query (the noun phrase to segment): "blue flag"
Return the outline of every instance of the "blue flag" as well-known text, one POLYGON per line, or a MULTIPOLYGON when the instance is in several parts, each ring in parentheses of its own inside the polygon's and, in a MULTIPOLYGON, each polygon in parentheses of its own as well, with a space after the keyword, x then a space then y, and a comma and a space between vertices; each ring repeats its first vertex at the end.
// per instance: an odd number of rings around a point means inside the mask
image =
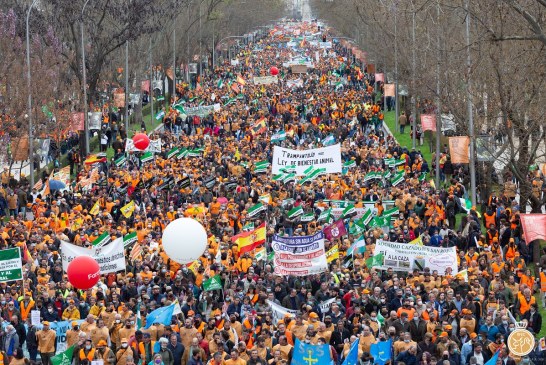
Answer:
POLYGON ((387 361, 392 359, 392 340, 386 341, 380 341, 377 343, 371 345, 370 350, 370 354, 374 359, 374 365, 384 365, 387 361))
POLYGON ((331 365, 332 361, 330 353, 330 345, 327 344, 323 345, 313 345, 304 343, 296 339, 295 344, 293 350, 293 354, 291 362, 291 365, 331 365))
POLYGON ((497 352, 484 364, 487 365, 496 365, 499 356, 499 352, 497 349, 497 352))
POLYGON ((359 342, 359 338, 357 338, 352 344, 348 353, 345 359, 344 360, 342 365, 354 365, 358 364, 358 354, 359 342))
POLYGON ((143 328, 148 329, 153 323, 159 323, 165 325, 171 325, 172 321, 173 312, 176 304, 172 304, 167 307, 162 307, 157 309, 150 313, 146 317, 146 326, 143 328))

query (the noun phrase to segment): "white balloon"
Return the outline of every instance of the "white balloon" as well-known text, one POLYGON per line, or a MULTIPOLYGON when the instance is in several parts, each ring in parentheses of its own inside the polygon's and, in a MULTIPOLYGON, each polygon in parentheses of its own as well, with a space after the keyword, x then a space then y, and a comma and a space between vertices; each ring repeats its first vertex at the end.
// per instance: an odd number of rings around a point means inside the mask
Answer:
POLYGON ((181 264, 185 264, 190 263, 198 259, 205 251, 207 243, 207 234, 205 228, 196 220, 189 218, 179 218, 168 224, 163 233, 162 238, 162 244, 166 254, 173 260, 181 264))

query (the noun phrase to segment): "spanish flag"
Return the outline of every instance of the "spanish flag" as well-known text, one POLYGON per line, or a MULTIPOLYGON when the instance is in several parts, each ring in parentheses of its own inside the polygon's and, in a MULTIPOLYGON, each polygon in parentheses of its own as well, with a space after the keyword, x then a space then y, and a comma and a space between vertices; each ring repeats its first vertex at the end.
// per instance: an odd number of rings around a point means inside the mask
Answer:
POLYGON ((231 238, 233 242, 238 245, 240 255, 249 252, 253 250, 259 246, 265 243, 266 237, 266 226, 265 222, 264 222, 254 230, 248 232, 244 232, 235 236, 231 238))
POLYGON ((244 80, 242 76, 238 75, 236 79, 237 83, 238 83, 243 86, 247 85, 246 84, 246 81, 244 80))

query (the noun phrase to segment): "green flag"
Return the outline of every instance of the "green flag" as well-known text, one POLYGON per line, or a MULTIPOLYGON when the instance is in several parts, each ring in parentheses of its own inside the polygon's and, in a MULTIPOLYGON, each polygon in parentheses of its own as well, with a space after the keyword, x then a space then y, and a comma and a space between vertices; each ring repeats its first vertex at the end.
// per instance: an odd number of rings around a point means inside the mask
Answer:
POLYGON ((266 210, 266 206, 261 203, 259 203, 253 206, 248 209, 247 214, 248 217, 252 217, 256 215, 262 211, 266 210))
POLYGON ((140 161, 143 163, 153 161, 154 157, 152 152, 146 152, 140 157, 140 161))
POLYGON ((324 209, 320 214, 318 218, 318 221, 324 221, 328 222, 330 218, 332 210, 331 208, 327 209, 324 209))
POLYGON ((382 316, 380 311, 378 311, 377 314, 376 319, 377 317, 377 322, 381 325, 379 326, 383 326, 385 321, 385 318, 382 316))
POLYGON ((114 162, 117 167, 120 167, 124 165, 127 159, 125 155, 123 155, 114 161, 114 162))
POLYGON ((371 257, 366 260, 366 265, 369 269, 370 268, 383 265, 384 258, 384 254, 382 253, 380 253, 371 257))
POLYGON ((136 330, 140 330, 142 327, 142 320, 140 306, 140 302, 138 302, 136 309, 136 330))
POLYGON ((262 173, 267 172, 267 170, 270 164, 268 161, 260 161, 262 162, 257 162, 254 167, 254 173, 262 173))
POLYGON ((301 205, 296 207, 295 207, 288 212, 288 218, 294 218, 304 213, 302 206, 301 205))
POLYGON ((253 231, 254 229, 254 222, 249 222, 245 224, 242 229, 244 231, 253 231))
POLYGON ((175 156, 179 153, 179 149, 176 147, 172 149, 167 153, 167 158, 169 159, 175 156))
POLYGON ((300 219, 301 222, 306 222, 313 221, 314 219, 314 213, 312 212, 308 213, 306 213, 301 216, 300 219))
POLYGON ((203 283, 203 290, 206 291, 219 290, 223 289, 221 281, 220 275, 215 275, 217 276, 212 277, 204 282, 203 283))
POLYGON ((283 183, 285 184, 291 181, 295 181, 296 177, 295 173, 291 173, 286 175, 285 175, 283 179, 283 183))
POLYGON ((132 244, 137 241, 137 233, 135 232, 133 232, 128 234, 123 237, 123 243, 124 247, 126 247, 132 244))
POLYGON ((54 356, 50 359, 52 364, 55 365, 71 365, 73 356, 74 348, 76 346, 72 346, 65 351, 54 356))
POLYGON ((404 181, 404 171, 402 171, 398 173, 391 179, 391 183, 394 187, 403 181, 404 181))
POLYGON ((110 240, 110 236, 108 232, 105 232, 102 234, 93 241, 92 244, 94 246, 101 247, 107 244, 110 240))
POLYGON ((350 204, 343 210, 342 214, 343 219, 344 218, 350 215, 355 213, 356 211, 356 209, 354 205, 353 204, 350 204))

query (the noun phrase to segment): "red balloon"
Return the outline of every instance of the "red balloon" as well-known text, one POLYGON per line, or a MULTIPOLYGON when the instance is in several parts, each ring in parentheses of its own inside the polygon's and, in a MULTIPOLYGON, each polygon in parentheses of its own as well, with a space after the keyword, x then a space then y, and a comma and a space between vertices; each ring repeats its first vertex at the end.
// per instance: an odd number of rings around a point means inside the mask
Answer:
POLYGON ((149 146, 150 142, 149 138, 146 134, 140 133, 136 133, 133 138, 133 142, 135 147, 140 150, 144 150, 149 146))
POLYGON ((277 67, 273 66, 270 69, 270 74, 273 76, 275 76, 279 74, 279 69, 277 67))
POLYGON ((74 259, 68 264, 67 271, 68 280, 76 289, 86 290, 93 287, 100 279, 100 267, 96 260, 88 256, 79 256, 74 259))

